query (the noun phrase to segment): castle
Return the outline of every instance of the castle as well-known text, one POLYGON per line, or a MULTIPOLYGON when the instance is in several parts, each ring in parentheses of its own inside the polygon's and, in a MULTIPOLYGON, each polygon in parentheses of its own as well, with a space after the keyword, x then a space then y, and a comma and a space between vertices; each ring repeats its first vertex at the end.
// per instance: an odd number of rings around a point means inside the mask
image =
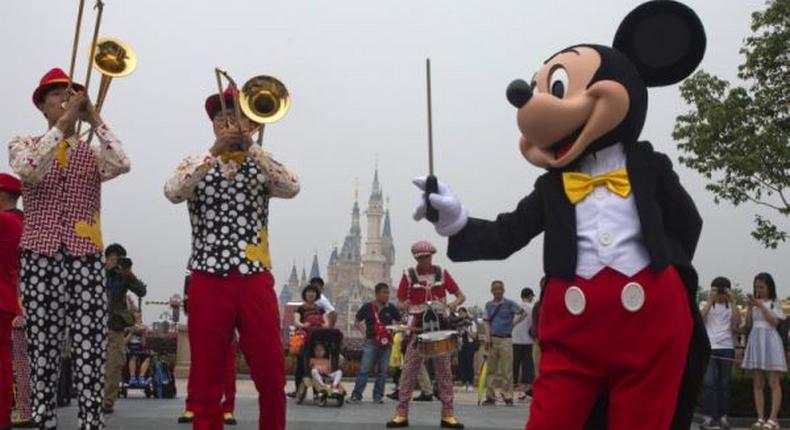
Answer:
MULTIPOLYGON (((379 182, 378 169, 375 169, 374 176, 367 208, 364 213, 366 217, 367 234, 364 241, 364 253, 362 246, 363 242, 358 190, 353 204, 351 226, 341 249, 333 248, 328 264, 324 292, 336 308, 338 315, 336 326, 348 337, 360 337, 361 333, 355 327, 355 316, 358 309, 365 303, 372 300, 374 296, 374 286, 381 281, 393 287, 391 273, 394 262, 395 251, 392 234, 389 210, 385 209, 383 193, 379 182)), ((309 279, 303 267, 300 279, 294 264, 287 284, 283 286, 279 299, 285 327, 290 324, 292 312, 285 309, 286 303, 301 301, 301 290, 312 277, 322 276, 319 268, 318 255, 313 256, 309 279)))

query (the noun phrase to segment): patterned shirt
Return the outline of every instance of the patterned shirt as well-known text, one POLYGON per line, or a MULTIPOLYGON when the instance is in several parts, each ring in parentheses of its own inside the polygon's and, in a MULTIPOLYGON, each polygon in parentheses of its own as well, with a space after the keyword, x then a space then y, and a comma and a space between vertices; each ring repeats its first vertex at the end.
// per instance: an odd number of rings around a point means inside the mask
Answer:
POLYGON ((189 264, 190 269, 224 275, 236 268, 241 274, 256 273, 271 268, 271 262, 268 244, 268 202, 270 197, 291 198, 299 192, 299 178, 285 167, 268 156, 262 148, 254 144, 240 160, 230 159, 226 161, 209 153, 188 157, 179 165, 175 174, 165 185, 165 195, 173 204, 187 201, 192 229, 192 252, 189 264))
POLYGON ((26 214, 20 248, 45 255, 53 255, 62 246, 73 256, 82 256, 101 252, 103 248, 100 218, 101 196, 101 182, 109 180, 130 170, 130 163, 119 141, 106 125, 102 124, 94 130, 99 141, 98 145, 91 145, 74 137, 66 139, 58 128, 54 127, 41 137, 16 137, 9 144, 10 166, 23 182, 23 198, 26 214))

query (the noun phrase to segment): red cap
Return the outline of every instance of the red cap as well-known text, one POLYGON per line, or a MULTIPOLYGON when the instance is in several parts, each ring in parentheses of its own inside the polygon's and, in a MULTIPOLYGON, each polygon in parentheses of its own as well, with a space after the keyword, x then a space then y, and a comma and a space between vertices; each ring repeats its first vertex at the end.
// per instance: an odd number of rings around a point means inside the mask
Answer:
MULTIPOLYGON (((38 106, 43 100, 44 94, 47 89, 53 85, 60 84, 68 84, 69 78, 67 74, 60 68, 53 68, 42 77, 39 85, 33 93, 32 98, 34 105, 38 106)), ((76 83, 72 83, 72 88, 76 91, 83 91, 84 87, 81 85, 76 83)))
POLYGON ((22 190, 22 185, 21 181, 14 176, 9 174, 4 173, 0 173, 0 191, 3 191, 18 195, 20 195, 22 190))
POLYGON ((415 258, 428 255, 434 255, 437 251, 434 245, 427 241, 419 241, 412 245, 411 250, 412 253, 415 258))
MULTIPOLYGON (((218 94, 214 93, 206 99, 205 104, 205 109, 207 114, 212 121, 218 112, 220 99, 218 94)), ((226 104, 230 107, 235 102, 236 96, 236 92, 232 87, 228 87, 223 94, 226 104)))

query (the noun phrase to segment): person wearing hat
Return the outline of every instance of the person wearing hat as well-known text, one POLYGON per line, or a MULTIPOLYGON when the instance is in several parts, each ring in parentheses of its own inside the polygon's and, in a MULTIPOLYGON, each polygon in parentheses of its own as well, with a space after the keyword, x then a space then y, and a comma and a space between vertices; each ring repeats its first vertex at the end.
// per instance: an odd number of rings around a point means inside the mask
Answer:
POLYGON ((107 317, 100 211, 102 183, 130 170, 129 161, 119 141, 95 109, 81 85, 74 82, 69 90, 69 77, 59 68, 45 73, 31 99, 47 121, 47 131, 42 135, 31 137, 16 137, 9 144, 10 166, 23 182, 22 193, 26 210, 21 241, 20 286, 27 316, 27 333, 30 344, 32 400, 36 424, 42 429, 57 428, 57 419, 55 411, 61 347, 66 332, 71 333, 74 357, 80 365, 75 366, 75 384, 80 395, 78 415, 81 429, 104 429, 102 405, 107 317), (77 136, 78 121, 85 121, 98 139, 93 145, 77 136))
POLYGON ((14 391, 12 351, 12 322, 16 321, 21 312, 19 305, 18 294, 19 255, 18 246, 22 232, 22 214, 17 208, 17 203, 22 189, 21 182, 13 176, 5 173, 0 173, 0 429, 6 429, 11 427, 11 409, 13 401, 12 395, 14 391))
MULTIPOLYGON (((416 266, 407 270, 401 278, 397 294, 400 309, 409 313, 411 317, 409 325, 412 331, 421 329, 427 301, 447 302, 447 294, 455 295, 456 299, 447 305, 453 313, 465 300, 465 297, 457 284, 447 271, 431 263, 433 256, 436 252, 435 246, 428 241, 419 241, 412 246, 411 252, 417 262, 416 266)), ((419 370, 424 361, 416 345, 416 336, 413 334, 403 341, 407 343, 399 389, 399 400, 394 418, 385 425, 389 428, 408 427, 409 404, 419 370)), ((451 370, 451 354, 446 354, 432 358, 436 381, 442 406, 440 425, 443 428, 465 428, 454 415, 453 402, 453 378, 451 370)))
POLYGON ((285 429, 285 363, 279 334, 280 320, 268 243, 268 202, 271 197, 292 198, 301 190, 298 177, 286 167, 276 161, 260 146, 253 144, 250 134, 253 129, 251 122, 244 117, 238 125, 233 109, 236 99, 236 92, 229 88, 223 95, 228 113, 220 109, 219 95, 211 95, 205 102, 206 112, 213 125, 215 141, 207 151, 187 158, 180 163, 175 173, 165 184, 165 195, 173 203, 187 202, 192 228, 192 251, 188 266, 191 273, 189 280, 189 315, 188 328, 192 359, 190 373, 190 398, 194 414, 193 429, 222 429, 223 421, 221 403, 224 381, 223 369, 235 329, 239 332, 240 347, 246 358, 259 395, 260 429, 285 429))

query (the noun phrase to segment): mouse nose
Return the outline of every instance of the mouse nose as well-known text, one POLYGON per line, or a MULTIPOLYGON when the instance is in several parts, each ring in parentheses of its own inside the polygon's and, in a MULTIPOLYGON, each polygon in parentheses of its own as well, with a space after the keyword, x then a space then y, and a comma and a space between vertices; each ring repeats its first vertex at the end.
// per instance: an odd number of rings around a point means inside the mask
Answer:
POLYGON ((531 86, 523 80, 517 79, 509 84, 506 91, 506 96, 509 102, 516 108, 520 108, 526 104, 531 98, 533 94, 531 86))

